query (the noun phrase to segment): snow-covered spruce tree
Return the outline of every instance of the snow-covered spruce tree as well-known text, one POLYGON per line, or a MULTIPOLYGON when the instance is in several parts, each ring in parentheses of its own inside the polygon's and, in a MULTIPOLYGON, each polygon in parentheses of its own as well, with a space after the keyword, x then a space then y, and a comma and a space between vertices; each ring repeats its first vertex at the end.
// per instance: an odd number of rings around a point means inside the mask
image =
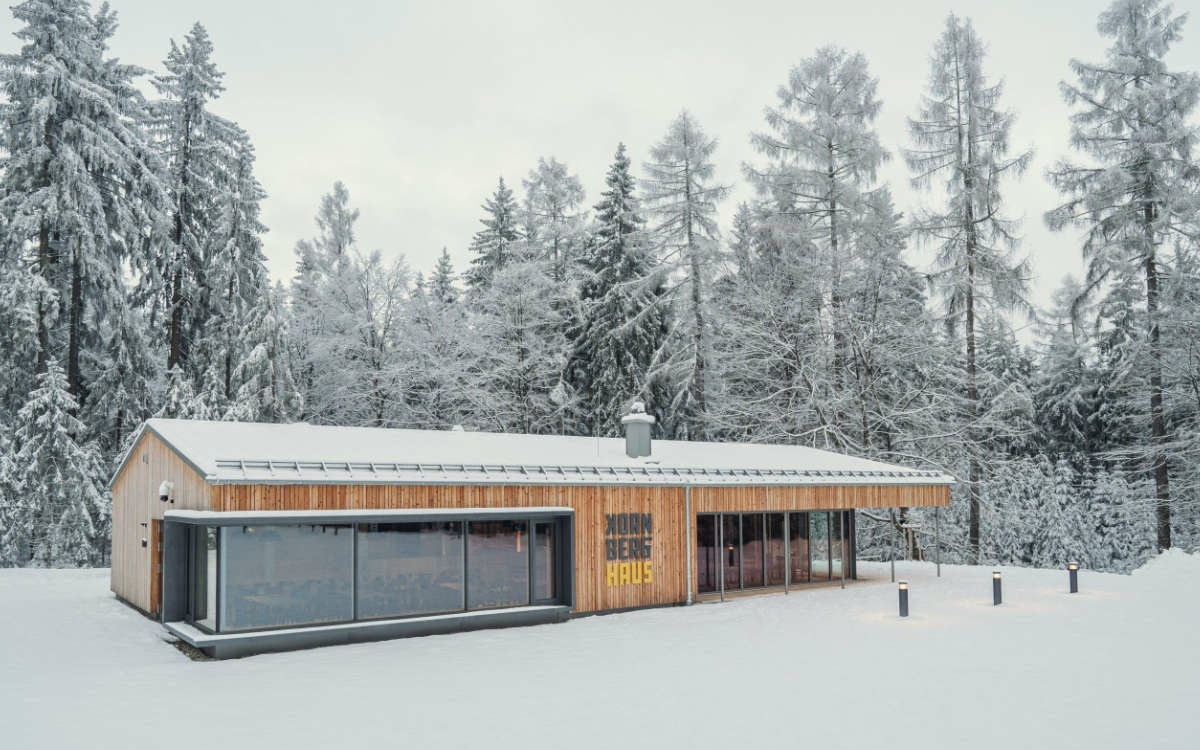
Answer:
POLYGON ((909 131, 915 145, 904 153, 916 187, 940 186, 940 206, 923 211, 912 225, 918 239, 937 248, 936 283, 945 297, 951 322, 961 326, 965 348, 965 390, 967 475, 970 509, 969 546, 979 550, 979 484, 983 479, 985 457, 981 452, 977 433, 980 405, 976 323, 981 312, 1026 309, 1028 264, 1013 260, 1012 252, 1018 241, 1015 222, 1003 218, 1002 181, 1022 174, 1033 155, 1029 150, 1010 155, 1010 132, 1015 115, 1002 107, 1002 83, 992 83, 983 71, 985 48, 970 22, 950 15, 930 57, 930 77, 916 118, 909 119, 909 131))
POLYGON ((473 348, 469 342, 474 333, 470 326, 467 306, 457 302, 460 292, 454 281, 456 275, 448 256, 444 252, 429 283, 415 285, 409 300, 404 330, 401 340, 401 357, 411 363, 412 385, 405 393, 409 401, 408 410, 411 427, 429 429, 444 429, 455 425, 474 426, 474 411, 468 395, 472 378, 469 369, 473 348))
POLYGON ((40 312, 57 308, 57 295, 43 277, 25 266, 23 255, 15 253, 8 255, 0 255, 0 424, 11 424, 20 408, 35 385, 35 364, 40 348, 39 334, 44 320, 40 312))
POLYGON ((209 403, 198 394, 192 384, 192 379, 180 366, 167 371, 165 378, 166 382, 162 403, 155 416, 162 418, 203 420, 210 420, 218 418, 219 414, 214 413, 209 403))
POLYGON ((1141 366, 1148 376, 1141 397, 1147 405, 1148 436, 1127 448, 1154 477, 1157 505, 1157 542, 1160 550, 1172 547, 1170 438, 1164 407, 1164 354, 1161 334, 1164 262, 1168 244, 1180 236, 1196 235, 1197 192, 1194 188, 1197 170, 1192 151, 1200 132, 1190 119, 1200 97, 1200 75, 1169 70, 1164 59, 1171 46, 1180 39, 1186 15, 1173 15, 1171 7, 1156 0, 1116 0, 1099 16, 1098 31, 1113 40, 1102 63, 1070 62, 1077 82, 1061 84, 1065 101, 1078 109, 1071 115, 1072 145, 1091 159, 1086 164, 1060 160, 1047 175, 1068 200, 1045 216, 1051 229, 1078 228, 1085 232, 1083 251, 1088 267, 1086 280, 1088 291, 1128 287, 1137 278, 1144 291, 1145 322, 1137 337, 1146 354, 1141 366))
POLYGON ((316 217, 318 236, 311 240, 298 241, 294 251, 297 258, 297 270, 290 289, 289 321, 291 356, 295 377, 304 407, 298 418, 303 421, 311 418, 313 405, 318 403, 315 392, 317 374, 317 342, 326 339, 329 333, 328 320, 323 300, 331 279, 344 271, 349 264, 356 240, 354 226, 359 216, 359 210, 351 208, 349 192, 343 182, 336 181, 331 192, 322 197, 316 217))
POLYGON ((20 565, 30 564, 41 567, 78 566, 101 563, 107 553, 110 522, 110 502, 104 486, 106 478, 99 451, 93 443, 80 441, 86 428, 74 415, 79 406, 69 392, 66 375, 54 360, 38 378, 38 385, 18 414, 14 427, 12 470, 17 501, 10 511, 3 539, 0 543, 5 558, 20 565))
POLYGON ((193 346, 208 317, 205 307, 209 302, 208 254, 219 217, 218 197, 225 167, 225 149, 231 134, 231 125, 209 111, 208 105, 222 93, 221 74, 212 60, 213 46, 205 28, 197 22, 179 45, 173 39, 163 64, 167 74, 155 77, 154 84, 161 98, 152 104, 154 132, 167 162, 167 179, 172 198, 169 210, 169 246, 158 254, 156 269, 146 279, 157 287, 145 291, 155 297, 155 306, 166 318, 167 369, 182 367, 198 381, 203 375, 188 363, 193 346))
POLYGON ((112 314, 108 330, 104 333, 102 347, 96 354, 92 392, 81 416, 107 463, 111 465, 127 447, 126 443, 134 434, 139 424, 152 414, 156 405, 155 379, 156 365, 145 337, 147 326, 144 318, 135 307, 112 314))
POLYGON ((565 307, 561 287, 555 282, 548 261, 512 261, 494 273, 488 286, 475 292, 475 315, 472 322, 474 334, 470 339, 468 397, 471 401, 475 424, 488 431, 550 434, 562 432, 566 415, 573 406, 568 400, 554 397, 564 392, 561 383, 569 349, 562 318, 565 307))
POLYGON ((481 221, 484 228, 476 233, 471 245, 472 258, 470 267, 465 274, 468 289, 473 292, 481 291, 491 283, 492 277, 514 259, 515 245, 520 237, 519 224, 519 209, 511 191, 500 176, 496 192, 481 205, 486 215, 481 221))
POLYGON ((850 391, 848 317, 845 305, 848 284, 863 264, 854 239, 865 230, 866 204, 876 189, 876 169, 889 158, 872 126, 881 106, 876 94, 877 80, 870 74, 865 56, 826 46, 791 70, 786 83, 778 89, 778 104, 765 110, 769 131, 751 135, 752 144, 767 161, 760 167, 746 166, 747 176, 771 208, 793 219, 794 226, 814 256, 823 345, 829 349, 826 371, 819 376, 825 385, 825 441, 836 448, 849 449, 849 417, 845 400, 850 391))
POLYGON ((1051 455, 1091 456, 1102 450, 1104 437, 1099 415, 1101 383, 1096 369, 1093 349, 1086 327, 1079 325, 1074 310, 1081 291, 1079 280, 1068 276, 1054 295, 1054 306, 1041 337, 1044 343, 1039 356, 1033 384, 1037 443, 1051 455))
POLYGON ((669 331, 669 313, 664 276, 653 264, 635 194, 635 185, 624 143, 620 143, 607 174, 601 201, 595 205, 596 219, 591 239, 580 260, 586 274, 580 289, 582 320, 572 333, 573 351, 568 368, 569 378, 580 398, 580 416, 583 432, 611 436, 621 433, 620 417, 627 412, 629 403, 637 398, 649 403, 650 410, 664 417, 664 405, 656 402, 651 370, 662 353, 669 331))
MULTIPOLYGON (((206 318, 194 347, 195 369, 203 374, 207 400, 222 415, 237 406, 236 400, 242 385, 235 376, 245 358, 253 356, 254 347, 277 334, 263 331, 251 343, 244 336, 264 323, 276 324, 279 320, 274 317, 261 236, 267 230, 260 220, 260 203, 266 195, 253 173, 254 149, 245 131, 230 125, 231 139, 223 156, 229 167, 218 174, 220 193, 214 203, 215 219, 212 233, 208 236, 205 257, 205 273, 208 297, 203 307, 206 318)), ((286 360, 275 358, 273 365, 282 365, 286 360)), ((249 412, 257 412, 257 406, 250 405, 249 412)))
POLYGON ((231 381, 236 389, 224 418, 244 421, 273 422, 289 422, 302 411, 302 399, 294 378, 288 345, 287 320, 282 301, 286 294, 280 284, 273 289, 266 287, 258 294, 254 305, 244 317, 236 338, 242 352, 231 374, 231 381))
POLYGON ((78 402, 88 397, 83 368, 86 352, 99 344, 100 323, 105 315, 126 305, 121 264, 135 260, 166 196, 156 176, 159 166, 141 127, 144 117, 143 102, 132 81, 142 71, 107 58, 107 43, 116 28, 115 17, 106 6, 94 17, 83 0, 29 0, 13 7, 13 15, 23 26, 15 34, 24 43, 19 52, 1 56, 0 84, 4 90, 3 141, 6 157, 0 183, 0 214, 4 223, 2 257, 32 269, 55 294, 38 294, 36 363, 21 366, 41 373, 61 351, 70 391, 78 402))
POLYGON ((650 218, 650 237, 660 262, 676 283, 678 311, 666 373, 675 390, 669 407, 673 422, 679 425, 679 438, 702 440, 707 439, 706 370, 710 337, 706 312, 709 302, 707 286, 713 277, 720 250, 716 205, 727 196, 728 187, 713 182, 715 169, 712 160, 718 141, 707 136, 690 113, 683 111, 670 125, 664 137, 651 149, 649 161, 644 162, 643 203, 650 218))
POLYGON ((585 231, 585 211, 581 208, 586 195, 577 176, 570 174, 566 165, 553 158, 539 158, 537 165, 522 182, 526 194, 521 221, 524 227, 525 252, 530 258, 549 261, 552 278, 559 284, 565 284, 583 243, 585 231))
POLYGON ((447 250, 444 246, 433 273, 429 280, 428 290, 433 299, 442 304, 454 304, 458 299, 460 291, 457 287, 457 277, 447 250))
POLYGON ((1130 483, 1126 475, 1117 465, 1109 469, 1098 467, 1090 487, 1088 517, 1094 528, 1092 538, 1096 541, 1089 551, 1092 556, 1091 567, 1125 573, 1137 568, 1156 551, 1155 501, 1153 485, 1151 481, 1130 483))

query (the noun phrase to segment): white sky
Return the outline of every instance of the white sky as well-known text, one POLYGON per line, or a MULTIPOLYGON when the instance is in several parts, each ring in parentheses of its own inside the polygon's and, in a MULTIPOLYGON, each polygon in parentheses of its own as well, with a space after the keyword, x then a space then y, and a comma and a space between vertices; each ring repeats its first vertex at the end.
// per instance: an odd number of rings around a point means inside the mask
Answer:
MULTIPOLYGON (((1099 61, 1105 44, 1095 32, 1095 18, 1106 2, 1023 0, 951 4, 941 0, 868 1, 829 3, 742 0, 738 2, 509 0, 491 3, 350 1, 319 4, 262 0, 112 0, 122 23, 112 47, 123 60, 158 70, 170 38, 181 39, 196 19, 207 25, 228 91, 212 107, 249 130, 258 152, 258 175, 270 196, 263 206, 267 253, 274 278, 292 278, 295 241, 315 234, 313 218, 319 198, 340 178, 361 210, 359 247, 406 256, 414 270, 429 271, 444 244, 461 271, 481 213, 479 206, 502 174, 514 189, 540 156, 557 156, 582 178, 589 206, 596 201, 617 142, 624 140, 637 166, 680 109, 687 107, 719 142, 717 179, 736 187, 721 213, 726 226, 738 202, 752 195, 741 174, 741 163, 758 158, 747 142, 790 68, 821 45, 835 44, 866 53, 884 104, 876 126, 894 158, 884 172, 900 208, 908 210, 921 198, 909 186, 899 149, 908 143, 904 117, 914 114, 928 73, 928 54, 949 10, 971 17, 990 48, 989 75, 1007 79, 1007 105, 1019 113, 1012 144, 1038 152, 1029 174, 1006 191, 1012 215, 1025 218, 1023 252, 1034 260, 1034 301, 1044 305, 1064 274, 1080 272, 1078 240, 1046 231, 1040 215, 1058 199, 1042 177, 1048 164, 1067 151, 1067 110, 1057 91, 1070 57, 1099 61)), ((1200 70, 1200 19, 1193 19, 1168 62, 1176 69, 1200 70)), ((15 20, 3 13, 0 23, 3 50, 14 49, 15 20)), ((910 251, 910 260, 923 268, 924 254, 910 251)))

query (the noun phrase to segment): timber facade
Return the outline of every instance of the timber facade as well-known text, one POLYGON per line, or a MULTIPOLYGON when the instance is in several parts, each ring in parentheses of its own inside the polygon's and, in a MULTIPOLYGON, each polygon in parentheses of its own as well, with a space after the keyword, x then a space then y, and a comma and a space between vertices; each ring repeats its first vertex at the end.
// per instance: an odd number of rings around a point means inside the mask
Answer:
MULTIPOLYGON (((793 475, 785 468, 745 466, 727 469, 670 467, 622 456, 595 461, 615 465, 533 470, 537 455, 526 464, 469 465, 387 464, 336 453, 354 448, 334 432, 315 451, 346 462, 345 476, 327 476, 342 469, 325 460, 254 462, 221 458, 221 450, 237 451, 237 430, 251 431, 248 446, 292 426, 197 423, 154 419, 146 425, 113 479, 113 592, 117 597, 162 620, 173 633, 218 656, 406 635, 559 620, 575 615, 694 602, 707 593, 854 578, 854 508, 948 506, 952 479, 937 473, 850 469, 793 475)), ((398 447, 447 439, 445 433, 375 430, 380 441, 404 432, 398 447)), ((463 462, 505 437, 460 433, 463 462)), ((528 444, 551 447, 573 439, 549 437, 528 444)), ((300 434, 319 437, 326 428, 309 427, 300 434)))

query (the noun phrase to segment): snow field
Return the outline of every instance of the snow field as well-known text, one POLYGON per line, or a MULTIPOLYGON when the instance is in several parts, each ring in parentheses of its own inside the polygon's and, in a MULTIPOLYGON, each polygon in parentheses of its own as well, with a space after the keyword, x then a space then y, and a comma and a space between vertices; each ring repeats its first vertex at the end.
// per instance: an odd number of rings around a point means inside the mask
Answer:
POLYGON ((7 748, 123 748, 149 745, 174 748, 375 747, 568 747, 1077 748, 1191 748, 1200 740, 1200 638, 1200 557, 1172 551, 1130 576, 1081 572, 1081 593, 1067 594, 1067 571, 1003 568, 1004 605, 991 606, 991 567, 944 566, 941 580, 929 563, 899 563, 896 576, 910 581, 911 617, 901 620, 886 564, 859 563, 865 580, 848 586, 733 599, 727 602, 582 618, 563 624, 335 647, 219 662, 193 662, 168 644, 164 631, 110 596, 107 570, 1 570, 0 586, 0 724, 7 748))

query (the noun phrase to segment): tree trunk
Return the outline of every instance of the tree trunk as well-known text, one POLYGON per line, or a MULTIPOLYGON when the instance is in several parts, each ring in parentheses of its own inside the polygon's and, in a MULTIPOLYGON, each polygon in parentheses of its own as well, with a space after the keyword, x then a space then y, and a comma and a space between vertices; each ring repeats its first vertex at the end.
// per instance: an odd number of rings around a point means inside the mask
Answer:
POLYGON ((958 160, 963 181, 964 201, 965 248, 967 263, 967 284, 965 304, 965 331, 967 350, 967 386, 968 416, 967 439, 969 455, 969 553, 976 564, 980 560, 981 490, 982 472, 977 424, 979 409, 979 398, 977 378, 977 352, 975 332, 975 318, 977 230, 974 214, 974 120, 969 83, 965 88, 956 52, 957 89, 956 100, 959 140, 958 160))
POLYGON ((83 310, 81 268, 77 252, 72 256, 68 332, 68 360, 67 364, 68 390, 76 398, 78 406, 82 407, 85 401, 80 364, 80 342, 82 327, 82 316, 83 310))
MULTIPOLYGON (((43 299, 39 298, 37 305, 38 319, 37 330, 38 348, 35 372, 39 374, 46 372, 51 354, 50 330, 46 322, 46 318, 50 311, 46 307, 43 299)), ((40 276, 53 288, 51 268, 55 261, 49 239, 49 228, 47 223, 43 220, 40 225, 39 232, 38 260, 40 276)))
MULTIPOLYGON (((1166 460, 1162 452, 1166 437, 1166 430, 1163 403, 1163 387, 1160 334, 1158 319, 1159 298, 1158 277, 1155 258, 1152 245, 1146 259, 1147 306, 1150 346, 1150 403, 1152 439, 1151 443, 1152 463, 1156 493, 1156 519, 1157 545, 1160 552, 1172 547, 1169 478, 1166 460)), ((1152 208, 1147 206, 1146 212, 1149 223, 1152 208)), ((1147 223, 1147 233, 1152 231, 1147 223)))

